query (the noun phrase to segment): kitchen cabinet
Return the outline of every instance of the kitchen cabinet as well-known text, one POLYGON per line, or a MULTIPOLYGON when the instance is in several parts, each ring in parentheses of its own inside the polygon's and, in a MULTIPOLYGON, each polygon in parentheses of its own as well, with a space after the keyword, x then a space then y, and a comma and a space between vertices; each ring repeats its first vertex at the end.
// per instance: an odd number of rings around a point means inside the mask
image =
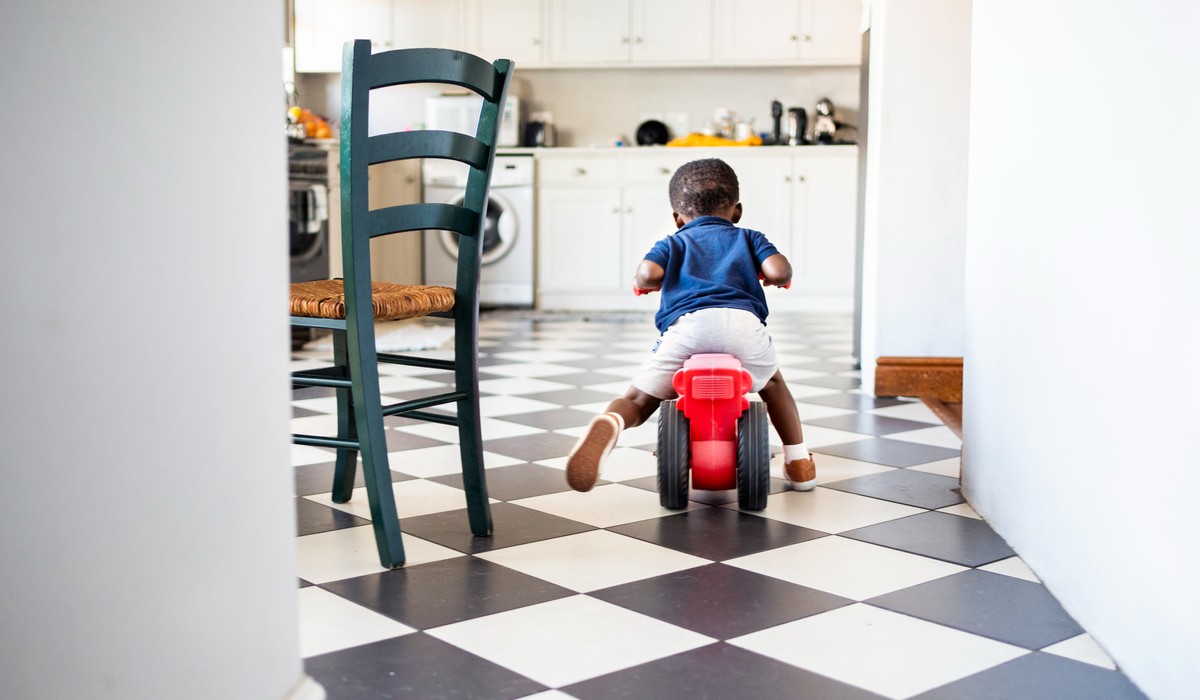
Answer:
POLYGON ((537 297, 539 309, 655 311, 657 296, 634 297, 631 292, 633 270, 656 241, 674 231, 667 185, 676 168, 684 162, 705 157, 721 157, 738 173, 744 215, 738 225, 762 231, 792 262, 795 277, 790 289, 767 288, 768 301, 774 311, 844 311, 852 309, 857 205, 857 151, 856 147, 814 147, 745 149, 615 149, 604 152, 551 152, 538 154, 538 266, 537 297))
POLYGON ((513 60, 518 69, 544 66, 546 62, 544 34, 543 0, 469 0, 467 8, 467 50, 490 61, 502 58, 513 60))
POLYGON ((295 31, 294 35, 295 67, 298 72, 341 72, 343 45, 348 39, 370 39, 376 51, 391 47, 392 7, 391 0, 295 0, 294 9, 295 31))
POLYGON ((856 65, 861 62, 861 38, 860 31, 861 3, 857 0, 761 0, 753 5, 753 12, 747 11, 747 4, 728 0, 715 0, 716 58, 721 63, 757 65, 783 64, 856 65))
POLYGON ((374 51, 429 46, 462 49, 466 48, 465 11, 464 0, 440 0, 436 3, 425 0, 295 0, 295 63, 297 72, 341 72, 343 43, 352 39, 370 39, 374 51))
POLYGON ((708 1, 680 0, 549 0, 549 64, 553 66, 703 64, 711 61, 711 6, 708 1))

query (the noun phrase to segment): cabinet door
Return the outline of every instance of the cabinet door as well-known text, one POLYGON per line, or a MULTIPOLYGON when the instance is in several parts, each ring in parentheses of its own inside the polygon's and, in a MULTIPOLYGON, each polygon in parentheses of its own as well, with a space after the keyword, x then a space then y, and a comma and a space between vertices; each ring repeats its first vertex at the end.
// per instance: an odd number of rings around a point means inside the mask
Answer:
POLYGON ((733 63, 776 63, 795 62, 798 55, 799 27, 799 6, 796 0, 760 0, 752 4, 733 0, 716 0, 714 23, 716 38, 716 54, 719 61, 733 63))
POLYGON ((438 0, 434 3, 427 0, 392 0, 392 43, 395 48, 446 48, 460 50, 467 50, 464 0, 438 0))
POLYGON ((638 63, 706 63, 712 59, 711 15, 711 3, 707 0, 631 0, 631 61, 638 63))
POLYGON ((550 62, 557 65, 600 63, 623 63, 628 61, 630 49, 630 29, 629 6, 626 0, 551 0, 549 33, 550 39, 550 62))
POLYGON ((542 0, 470 0, 468 8, 468 45, 471 52, 492 61, 501 58, 514 60, 519 69, 544 65, 542 0))
POLYGON ((391 3, 387 0, 356 0, 349 2, 338 0, 295 0, 294 12, 295 28, 295 62, 297 72, 328 72, 337 73, 341 71, 343 46, 348 39, 370 39, 376 51, 391 47, 391 3))
MULTIPOLYGON (((422 279, 421 232, 408 232, 378 238, 371 241, 372 280, 400 284, 420 284, 422 279)), ((415 159, 376 164, 370 167, 368 182, 368 207, 373 209, 421 202, 420 161, 415 159)))
POLYGON ((794 240, 797 253, 791 259, 795 272, 796 283, 793 288, 825 294, 849 294, 853 292, 856 251, 857 189, 857 161, 856 157, 820 158, 797 157, 795 167, 795 188, 793 192, 793 214, 796 224, 794 240))
POLYGON ((630 286, 637 267, 657 241, 676 231, 665 185, 643 184, 624 187, 622 192, 623 202, 623 231, 622 276, 618 281, 630 286))
MULTIPOLYGON (((790 156, 748 157, 729 156, 725 159, 738 175, 740 196, 743 207, 743 216, 738 225, 742 227, 760 231, 789 259, 793 261, 792 242, 791 173, 792 165, 790 156)), ((794 296, 790 290, 784 291, 774 287, 767 287, 766 292, 769 304, 773 304, 773 298, 782 294, 786 299, 794 296)))
POLYGON ((861 8, 860 0, 804 0, 801 9, 800 26, 801 30, 800 61, 807 63, 860 64, 862 47, 860 30, 861 8))
POLYGON ((538 218, 538 294, 549 291, 569 294, 593 292, 612 292, 618 288, 621 271, 620 192, 618 186, 581 188, 573 187, 543 187, 539 193, 538 218))

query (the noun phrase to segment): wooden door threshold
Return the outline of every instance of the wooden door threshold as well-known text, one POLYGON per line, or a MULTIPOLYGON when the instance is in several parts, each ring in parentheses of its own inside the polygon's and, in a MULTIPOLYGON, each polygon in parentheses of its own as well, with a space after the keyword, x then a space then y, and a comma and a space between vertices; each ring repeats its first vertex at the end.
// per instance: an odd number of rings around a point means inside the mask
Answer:
POLYGON ((941 357, 879 357, 877 361, 874 392, 876 396, 905 396, 918 397, 961 439, 963 358, 941 357))
POLYGON ((945 403, 933 396, 920 396, 921 401, 960 439, 962 438, 962 403, 945 403))

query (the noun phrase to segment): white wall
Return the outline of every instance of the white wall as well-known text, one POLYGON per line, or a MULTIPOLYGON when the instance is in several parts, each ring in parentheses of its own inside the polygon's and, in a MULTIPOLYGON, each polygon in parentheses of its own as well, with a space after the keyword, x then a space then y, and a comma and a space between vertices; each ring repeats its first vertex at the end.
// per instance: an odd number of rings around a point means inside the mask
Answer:
POLYGON ((6 647, 0 658, 0 695, 10 698, 280 699, 303 680, 298 648, 292 488, 288 457, 285 165, 279 59, 281 8, 275 4, 220 0, 198 3, 65 1, 52 3, 5 3, 0 10, 0 83, 7 137, 0 165, 0 317, 5 325, 0 420, 0 456, 5 480, 0 493, 0 623, 6 647))
MULTIPOLYGON (((638 125, 647 118, 658 118, 672 125, 671 116, 683 113, 688 129, 699 132, 717 108, 733 109, 741 119, 754 118, 753 126, 757 132, 770 132, 774 126, 769 107, 772 100, 779 99, 785 107, 805 107, 811 123, 816 102, 824 96, 834 101, 839 122, 857 123, 859 72, 857 67, 595 69, 523 70, 518 63, 512 93, 527 99, 528 112, 549 111, 554 115, 560 146, 611 145, 612 136, 622 136, 633 145, 638 125)), ((399 86, 381 92, 381 105, 387 102, 391 129, 418 126, 424 123, 424 99, 437 91, 425 85, 399 86)), ((340 101, 339 74, 299 74, 297 83, 300 103, 322 114, 336 114, 340 101)), ((847 130, 843 138, 855 139, 855 131, 847 130)))
POLYGON ((1197 5, 1164 0, 1144 3, 1020 0, 975 0, 974 15, 968 244, 967 248, 964 487, 971 503, 1021 555, 1071 613, 1094 635, 1138 685, 1155 699, 1194 698, 1200 685, 1200 608, 1195 597, 1200 580, 1200 462, 1195 447, 1200 389, 1200 274, 1200 207, 1200 139, 1191 124, 1200 110, 1200 46, 1194 38, 1200 15, 1197 5), (1179 135, 1170 141, 1142 139, 1143 114, 1167 115, 1179 135))
POLYGON ((871 37, 868 100, 871 116, 867 141, 867 173, 863 249, 862 356, 864 387, 873 387, 875 362, 878 356, 928 356, 959 357, 963 356, 963 259, 965 246, 967 147, 969 121, 971 4, 960 0, 873 0, 870 4, 871 37))

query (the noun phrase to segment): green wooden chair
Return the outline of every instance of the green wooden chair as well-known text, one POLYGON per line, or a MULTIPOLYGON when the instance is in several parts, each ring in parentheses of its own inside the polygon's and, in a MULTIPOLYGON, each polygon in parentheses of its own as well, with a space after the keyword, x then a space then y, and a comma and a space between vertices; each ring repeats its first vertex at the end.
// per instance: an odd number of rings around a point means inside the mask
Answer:
POLYGON ((350 500, 359 453, 381 564, 389 568, 402 566, 405 559, 389 468, 383 417, 401 416, 457 426, 470 529, 477 536, 490 536, 492 525, 485 478, 478 397, 478 358, 479 276, 483 237, 482 232, 502 110, 514 65, 505 59, 490 63, 470 54, 446 49, 404 49, 372 54, 369 41, 359 40, 346 43, 343 59, 340 149, 343 279, 292 284, 291 292, 292 325, 333 330, 334 366, 293 374, 293 386, 335 388, 338 399, 338 436, 293 435, 295 444, 337 448, 332 500, 342 503, 350 500), (368 114, 373 90, 399 84, 440 83, 467 88, 483 97, 476 136, 440 131, 393 132, 368 136, 368 114), (381 235, 444 229, 460 236, 455 287, 407 286, 371 282, 370 240, 381 235), (423 203, 368 209, 368 165, 415 158, 453 159, 470 167, 464 201, 459 205, 423 203), (374 322, 428 316, 450 316, 454 323, 454 358, 447 360, 376 352, 374 322), (452 392, 382 406, 378 362, 452 370, 456 384, 452 392), (434 406, 456 404, 454 415, 427 411, 434 406))

